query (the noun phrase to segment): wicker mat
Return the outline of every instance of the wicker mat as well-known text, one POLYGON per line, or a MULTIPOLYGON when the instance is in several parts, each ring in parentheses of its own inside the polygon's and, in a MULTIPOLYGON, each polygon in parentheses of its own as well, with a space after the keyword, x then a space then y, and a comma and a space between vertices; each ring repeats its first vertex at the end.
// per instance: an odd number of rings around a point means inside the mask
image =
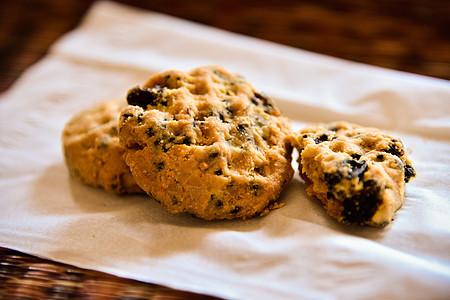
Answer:
POLYGON ((68 265, 38 258, 16 251, 0 247, 0 299, 116 299, 189 299, 199 299, 203 300, 218 299, 214 297, 176 290, 165 287, 123 278, 96 271, 83 269, 68 265))

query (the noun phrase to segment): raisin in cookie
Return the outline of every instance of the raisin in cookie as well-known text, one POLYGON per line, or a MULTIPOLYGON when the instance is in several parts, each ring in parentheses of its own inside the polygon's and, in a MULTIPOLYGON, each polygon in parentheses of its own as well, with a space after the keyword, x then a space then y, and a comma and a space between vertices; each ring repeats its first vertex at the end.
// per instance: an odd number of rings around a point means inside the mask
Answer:
POLYGON ((402 206, 405 187, 405 183, 415 176, 415 172, 406 154, 405 147, 399 139, 374 128, 368 128, 345 122, 337 122, 329 124, 317 124, 304 128, 296 137, 294 143, 300 154, 298 160, 300 173, 304 180, 308 194, 315 196, 323 202, 329 215, 344 223, 385 227, 390 222, 395 212, 402 206))
POLYGON ((245 218, 268 213, 270 209, 274 207, 282 189, 291 179, 293 175, 291 164, 290 126, 286 119, 280 116, 280 112, 269 98, 255 91, 251 85, 241 76, 229 73, 220 67, 210 66, 195 69, 189 72, 177 71, 167 71, 155 75, 142 86, 131 89, 126 97, 130 105, 121 113, 119 135, 122 144, 127 148, 125 158, 138 184, 167 210, 173 213, 186 212, 207 220, 220 219, 245 218))
POLYGON ((125 163, 123 156, 125 149, 119 142, 117 126, 121 110, 127 105, 125 101, 114 100, 99 104, 74 116, 65 126, 62 136, 62 141, 65 158, 66 163, 73 177, 87 184, 98 187, 102 187, 107 191, 117 194, 130 193, 139 193, 143 192, 136 183, 128 167, 125 163))

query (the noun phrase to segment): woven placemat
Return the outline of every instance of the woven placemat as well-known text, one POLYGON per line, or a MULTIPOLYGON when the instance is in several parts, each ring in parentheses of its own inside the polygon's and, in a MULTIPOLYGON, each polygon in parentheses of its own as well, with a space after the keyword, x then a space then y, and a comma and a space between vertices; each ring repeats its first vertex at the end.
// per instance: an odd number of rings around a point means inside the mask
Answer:
POLYGON ((147 299, 170 300, 183 299, 206 300, 219 299, 214 297, 176 290, 166 287, 123 278, 96 271, 83 269, 65 264, 39 258, 9 249, 0 247, 0 299, 124 299, 147 299))

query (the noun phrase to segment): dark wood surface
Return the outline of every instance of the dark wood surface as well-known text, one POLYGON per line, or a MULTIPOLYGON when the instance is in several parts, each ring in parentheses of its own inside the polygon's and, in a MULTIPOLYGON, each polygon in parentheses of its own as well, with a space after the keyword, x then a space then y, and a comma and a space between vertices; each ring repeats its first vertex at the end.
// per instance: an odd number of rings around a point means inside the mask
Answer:
MULTIPOLYGON (((234 32, 268 40, 302 49, 363 63, 450 80, 450 0, 388 0, 370 1, 348 0, 335 1, 253 0, 246 1, 228 0, 199 0, 195 1, 167 0, 124 0, 119 2, 167 14, 234 32)), ((33 257, 16 251, 0 247, 0 298, 29 299, 43 298, 142 299, 213 299, 209 297, 120 278, 99 272, 82 269, 33 257)), ((9 88, 25 69, 43 57, 51 44, 65 33, 76 27, 93 1, 89 0, 0 0, 0 92, 9 88)))
MULTIPOLYGON (((195 0, 191 1, 171 0, 120 0, 119 2, 164 13, 235 32, 268 40, 319 53, 378 66, 450 80, 450 0, 386 0, 370 1, 350 0, 330 1, 332 0, 309 1, 279 0, 275 1, 257 0, 240 1, 236 0, 195 0)), ((93 0, 0 0, 0 91, 7 89, 23 70, 41 58, 53 42, 68 31, 76 27, 93 0)))

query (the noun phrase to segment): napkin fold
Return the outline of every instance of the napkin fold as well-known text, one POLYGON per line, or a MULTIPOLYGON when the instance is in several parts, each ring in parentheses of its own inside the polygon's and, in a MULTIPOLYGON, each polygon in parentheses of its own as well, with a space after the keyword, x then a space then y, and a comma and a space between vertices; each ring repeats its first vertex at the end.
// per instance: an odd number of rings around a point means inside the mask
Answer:
POLYGON ((231 33, 148 11, 143 11, 111 2, 96 2, 78 27, 52 46, 47 56, 24 73, 9 91, 0 96, 0 245, 54 260, 117 275, 186 290, 237 299, 338 299, 342 298, 369 299, 444 299, 450 296, 450 191, 448 180, 450 173, 450 85, 447 81, 383 69, 332 58, 231 33), (207 222, 181 214, 169 214, 148 196, 115 196, 77 182, 70 177, 63 160, 60 137, 64 125, 75 113, 107 99, 125 97, 127 89, 144 82, 156 72, 172 68, 186 70, 209 64, 218 64, 245 77, 258 89, 273 98, 296 130, 308 123, 344 120, 381 128, 400 136, 407 147, 418 176, 407 185, 404 205, 391 225, 383 229, 341 225, 327 216, 319 201, 307 195, 298 173, 279 198, 286 205, 261 218, 207 222))

